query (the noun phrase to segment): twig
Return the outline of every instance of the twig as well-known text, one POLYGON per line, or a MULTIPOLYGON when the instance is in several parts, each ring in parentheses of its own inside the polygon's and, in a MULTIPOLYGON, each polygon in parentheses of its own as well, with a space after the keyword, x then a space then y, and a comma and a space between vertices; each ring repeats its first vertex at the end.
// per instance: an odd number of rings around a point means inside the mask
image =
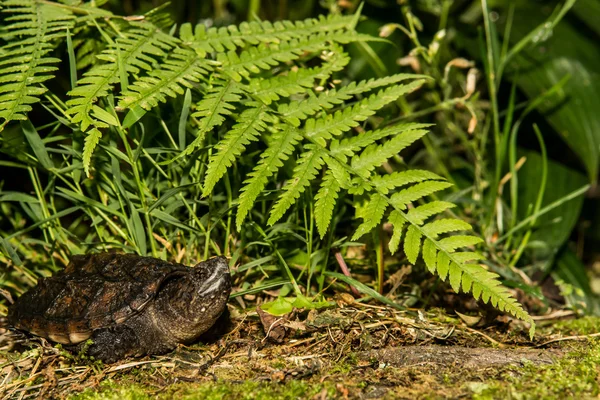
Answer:
POLYGON ((596 333, 585 335, 570 336, 554 339, 535 346, 534 347, 534 348, 538 348, 543 347, 549 344, 563 341, 576 340, 582 340, 595 337, 600 337, 600 332, 599 332, 597 333, 596 333))
MULTIPOLYGON (((350 278, 351 278, 351 274, 343 258, 342 253, 338 251, 335 253, 335 257, 344 275, 345 275, 350 278)), ((360 293, 354 286, 350 285, 348 285, 352 293, 355 297, 360 297, 360 293)))

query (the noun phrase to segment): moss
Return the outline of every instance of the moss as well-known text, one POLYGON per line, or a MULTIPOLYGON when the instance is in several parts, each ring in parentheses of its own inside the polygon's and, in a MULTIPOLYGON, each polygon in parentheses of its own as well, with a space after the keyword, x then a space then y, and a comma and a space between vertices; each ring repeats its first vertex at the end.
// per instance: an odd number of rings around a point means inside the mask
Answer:
POLYGON ((552 327, 553 331, 557 331, 563 334, 568 335, 585 335, 595 333, 600 331, 600 317, 592 316, 586 316, 581 318, 556 322, 552 327))
POLYGON ((133 384, 118 384, 112 381, 104 381, 99 390, 88 389, 81 393, 71 396, 70 400, 112 400, 122 399, 126 400, 167 399, 175 398, 182 399, 204 399, 208 400, 235 399, 274 399, 287 399, 310 398, 325 391, 330 399, 336 392, 335 387, 330 383, 322 384, 318 382, 297 381, 293 380, 282 384, 274 383, 263 383, 247 381, 242 383, 233 383, 224 381, 216 382, 178 384, 172 386, 166 391, 158 395, 151 393, 146 393, 140 386, 133 384))
POLYGON ((522 367, 513 367, 502 373, 500 379, 468 386, 474 394, 473 399, 494 399, 498 398, 533 399, 578 398, 596 397, 600 392, 597 379, 600 365, 600 341, 594 340, 587 343, 580 343, 577 350, 571 352, 552 365, 538 366, 527 364, 522 367))
POLYGON ((80 393, 71 396, 70 399, 75 400, 143 400, 152 398, 139 387, 135 385, 120 385, 111 380, 105 380, 100 386, 100 390, 88 389, 80 393))

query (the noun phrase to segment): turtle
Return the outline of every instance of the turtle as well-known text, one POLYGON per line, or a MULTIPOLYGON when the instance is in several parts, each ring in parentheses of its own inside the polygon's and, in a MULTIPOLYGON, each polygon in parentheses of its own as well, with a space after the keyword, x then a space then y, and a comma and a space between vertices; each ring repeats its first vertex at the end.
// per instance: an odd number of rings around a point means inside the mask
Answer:
POLYGON ((215 323, 225 309, 231 290, 231 280, 227 259, 223 257, 216 257, 200 263, 191 268, 181 264, 132 254, 100 253, 73 256, 65 269, 48 278, 40 278, 37 285, 22 295, 8 308, 7 321, 10 327, 59 343, 72 350, 81 349, 90 338, 93 342, 87 349, 87 354, 106 363, 112 363, 129 356, 163 354, 173 350, 179 344, 186 344, 195 341, 215 323))

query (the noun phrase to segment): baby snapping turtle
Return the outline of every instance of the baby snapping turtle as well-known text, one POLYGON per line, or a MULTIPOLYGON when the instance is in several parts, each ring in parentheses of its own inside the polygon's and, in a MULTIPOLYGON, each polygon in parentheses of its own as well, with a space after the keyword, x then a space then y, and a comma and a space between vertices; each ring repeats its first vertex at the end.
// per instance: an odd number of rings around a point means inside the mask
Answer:
POLYGON ((126 356, 135 356, 165 353, 174 349, 178 343, 188 343, 193 341, 212 326, 225 309, 231 289, 231 281, 227 260, 223 257, 217 257, 200 263, 193 268, 152 258, 126 254, 103 253, 83 256, 74 256, 67 267, 52 277, 40 280, 38 285, 21 296, 9 309, 7 319, 11 326, 65 345, 78 345, 90 338, 95 342, 88 348, 88 354, 109 363, 114 362, 126 356))

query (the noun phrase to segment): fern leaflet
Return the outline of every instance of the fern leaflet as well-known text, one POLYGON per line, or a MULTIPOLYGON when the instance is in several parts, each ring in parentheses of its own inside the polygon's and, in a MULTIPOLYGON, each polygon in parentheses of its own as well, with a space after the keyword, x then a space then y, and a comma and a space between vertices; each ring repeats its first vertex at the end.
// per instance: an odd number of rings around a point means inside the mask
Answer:
POLYGON ((330 169, 327 173, 321 184, 321 186, 315 197, 315 220, 320 237, 323 238, 329 226, 337 199, 339 190, 341 189, 340 184, 330 169))

